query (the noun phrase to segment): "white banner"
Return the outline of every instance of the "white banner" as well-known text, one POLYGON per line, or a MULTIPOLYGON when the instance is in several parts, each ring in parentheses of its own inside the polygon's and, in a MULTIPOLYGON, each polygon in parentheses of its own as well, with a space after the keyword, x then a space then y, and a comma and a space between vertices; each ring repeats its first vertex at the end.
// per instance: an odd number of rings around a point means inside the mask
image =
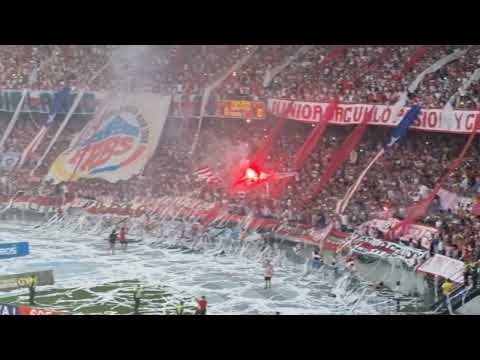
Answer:
POLYGON ((435 275, 448 279, 456 283, 463 284, 464 280, 463 276, 464 264, 462 261, 447 257, 439 254, 435 254, 435 256, 431 258, 421 265, 417 270, 418 271, 435 275))
MULTIPOLYGON (((452 116, 447 116, 447 112, 441 109, 422 109, 418 118, 411 127, 417 129, 428 131, 436 131, 441 132, 470 134, 476 119, 480 120, 480 111, 454 111, 452 116)), ((397 125, 410 108, 403 107, 399 110, 398 117, 394 115, 396 111, 395 106, 385 105, 359 104, 339 104, 334 118, 330 122, 331 124, 342 125, 348 125, 357 124, 362 120, 366 113, 373 109, 373 113, 369 124, 376 125, 393 127, 397 125)), ((287 113, 287 117, 293 120, 315 123, 319 121, 323 113, 329 104, 327 103, 322 103, 295 101, 291 106, 291 110, 287 113)), ((288 100, 268 99, 268 111, 276 115, 281 115, 292 102, 288 100)))
POLYGON ((454 213, 456 213, 460 210, 472 211, 475 202, 474 198, 467 197, 458 195, 458 194, 448 191, 444 189, 440 189, 438 193, 442 210, 450 210, 454 213))
MULTIPOLYGON (((421 247, 427 250, 431 249, 430 248, 431 241, 438 232, 438 230, 432 227, 427 226, 423 225, 415 224, 409 227, 408 232, 399 239, 403 241, 416 240, 420 241, 421 247)), ((361 225, 359 229, 360 233, 367 231, 367 229, 376 229, 384 234, 388 232, 392 227, 398 224, 400 220, 393 218, 386 220, 378 219, 374 219, 366 222, 361 225)))
POLYGON ((55 160, 47 177, 57 183, 70 180, 74 181, 80 178, 102 178, 110 182, 116 182, 120 180, 126 180, 142 172, 144 167, 155 151, 165 123, 171 99, 171 96, 164 96, 152 93, 135 93, 118 97, 112 100, 110 109, 96 121, 90 121, 85 129, 71 141, 70 147, 55 160))
POLYGON ((407 246, 374 238, 369 236, 364 236, 352 235, 352 251, 357 254, 383 259, 396 259, 401 261, 409 267, 414 267, 420 264, 427 256, 427 252, 407 246))

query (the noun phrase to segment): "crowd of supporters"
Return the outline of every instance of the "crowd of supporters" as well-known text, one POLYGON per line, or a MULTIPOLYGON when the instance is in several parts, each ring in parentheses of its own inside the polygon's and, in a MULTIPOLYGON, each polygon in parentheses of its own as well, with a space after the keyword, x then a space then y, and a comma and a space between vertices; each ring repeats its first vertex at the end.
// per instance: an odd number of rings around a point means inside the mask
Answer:
MULTIPOLYGON (((477 109, 480 93, 479 81, 474 81, 465 89, 461 89, 479 66, 480 46, 371 46, 367 45, 337 46, 178 46, 145 48, 140 62, 128 62, 128 56, 138 56, 136 52, 129 54, 113 46, 0 46, 0 87, 7 89, 29 89, 56 90, 64 84, 99 91, 126 85, 130 91, 152 91, 167 94, 196 95, 223 76, 225 80, 213 91, 212 96, 227 99, 237 98, 254 99, 279 98, 326 102, 335 97, 341 102, 393 104, 419 74, 437 61, 456 51, 467 50, 463 56, 425 77, 409 99, 425 107, 442 108, 452 99, 451 105, 458 109, 477 109), (234 72, 228 71, 247 54, 252 56, 234 72), (110 60, 112 64, 93 81, 88 80, 110 60), (281 67, 281 71, 268 81, 268 77, 281 67)), ((196 179, 195 170, 202 165, 208 165, 220 178, 228 179, 232 165, 254 153, 273 126, 275 119, 267 121, 250 121, 210 118, 205 120, 195 154, 188 154, 195 137, 197 119, 170 119, 154 157, 148 163, 142 175, 113 184, 98 179, 80 180, 69 185, 79 195, 96 198, 108 195, 118 201, 167 195, 191 195, 209 201, 227 201, 234 210, 245 214, 253 210, 257 216, 271 217, 288 222, 299 222, 311 227, 324 227, 330 220, 345 231, 349 231, 370 218, 389 212, 401 218, 406 207, 422 197, 445 172, 451 160, 459 154, 466 140, 465 136, 453 136, 410 131, 405 140, 386 153, 369 172, 358 192, 354 195, 343 216, 338 216, 335 211, 336 204, 379 149, 388 132, 383 127, 370 127, 355 153, 338 172, 327 188, 315 198, 313 206, 303 205, 310 186, 323 172, 333 151, 340 145, 351 128, 330 126, 301 171, 279 198, 272 199, 264 187, 244 196, 230 197, 222 186, 207 184, 196 179)), ((441 230, 442 241, 449 246, 458 245, 460 258, 467 239, 479 243, 478 220, 470 211, 442 211, 436 199, 425 221, 441 230)), ((312 126, 290 121, 275 145, 266 165, 288 172, 294 155, 311 131, 312 126)), ((480 191, 479 154, 480 148, 476 142, 461 167, 449 180, 446 189, 473 198, 480 191)), ((52 184, 33 185, 29 174, 34 165, 32 161, 20 171, 2 171, 0 191, 14 195, 18 190, 46 194, 58 191, 52 184)), ((44 120, 40 115, 22 114, 5 145, 4 151, 19 153, 30 143, 44 120)), ((35 174, 42 178, 57 155, 66 149, 73 135, 81 129, 86 119, 75 116, 35 174)), ((59 125, 58 121, 50 129, 38 152, 42 154, 59 125)), ((2 134, 9 120, 5 119, 0 126, 2 134)))
POLYGON ((460 89, 479 66, 480 46, 444 45, 357 45, 329 46, 269 45, 250 46, 214 45, 126 47, 99 45, 95 46, 71 46, 45 45, 29 46, 1 45, 0 50, 0 87, 6 89, 28 89, 58 90, 65 82, 75 87, 98 91, 126 86, 132 91, 152 91, 167 94, 201 95, 205 87, 225 76, 224 80, 211 94, 220 98, 233 98, 237 97, 254 99, 281 98, 323 102, 336 96, 341 102, 389 104, 396 102, 400 93, 406 90, 416 77, 434 63, 455 51, 466 50, 465 54, 457 60, 426 76, 411 99, 429 108, 443 108, 453 95, 452 106, 459 109, 478 109, 480 90, 477 80, 464 90, 460 89), (249 53, 251 57, 235 71, 230 71, 235 64, 249 53), (273 71, 280 66, 281 72, 273 71), (98 71, 98 76, 91 80, 98 71))

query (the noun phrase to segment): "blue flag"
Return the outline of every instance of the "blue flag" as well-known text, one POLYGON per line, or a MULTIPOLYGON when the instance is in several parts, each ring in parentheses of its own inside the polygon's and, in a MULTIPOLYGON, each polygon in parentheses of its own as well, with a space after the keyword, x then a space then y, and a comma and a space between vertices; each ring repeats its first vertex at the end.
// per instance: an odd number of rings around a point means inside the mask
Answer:
POLYGON ((398 125, 395 127, 390 135, 389 140, 385 147, 391 147, 401 139, 406 133, 408 128, 417 118, 422 108, 418 105, 414 105, 405 115, 398 125))
POLYGON ((21 242, 17 243, 6 243, 0 244, 0 259, 25 256, 29 254, 29 244, 26 242, 21 242))
POLYGON ((61 110, 69 96, 71 91, 69 87, 65 87, 64 89, 56 93, 55 92, 53 104, 50 110, 49 116, 47 122, 47 126, 51 124, 53 121, 57 113, 61 110))

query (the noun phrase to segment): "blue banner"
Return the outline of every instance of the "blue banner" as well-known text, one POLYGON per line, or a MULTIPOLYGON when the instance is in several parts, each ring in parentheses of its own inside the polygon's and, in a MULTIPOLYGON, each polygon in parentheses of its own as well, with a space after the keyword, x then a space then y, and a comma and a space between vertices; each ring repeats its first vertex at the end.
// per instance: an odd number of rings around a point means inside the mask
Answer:
POLYGON ((17 243, 14 243, 0 244, 0 259, 25 256, 29 254, 29 244, 26 242, 21 242, 17 243))

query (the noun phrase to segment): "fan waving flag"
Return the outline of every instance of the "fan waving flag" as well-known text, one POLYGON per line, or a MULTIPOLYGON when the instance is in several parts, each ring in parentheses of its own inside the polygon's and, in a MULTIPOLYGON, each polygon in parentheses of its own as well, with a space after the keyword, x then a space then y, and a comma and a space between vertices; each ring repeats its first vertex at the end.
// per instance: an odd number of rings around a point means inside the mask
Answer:
POLYGON ((37 134, 27 147, 23 150, 22 156, 18 164, 18 168, 21 168, 25 162, 31 159, 45 136, 48 131, 48 127, 52 124, 57 114, 62 108, 65 104, 70 94, 70 87, 65 87, 64 89, 56 93, 55 92, 53 103, 50 109, 49 115, 47 121, 41 128, 37 134))

